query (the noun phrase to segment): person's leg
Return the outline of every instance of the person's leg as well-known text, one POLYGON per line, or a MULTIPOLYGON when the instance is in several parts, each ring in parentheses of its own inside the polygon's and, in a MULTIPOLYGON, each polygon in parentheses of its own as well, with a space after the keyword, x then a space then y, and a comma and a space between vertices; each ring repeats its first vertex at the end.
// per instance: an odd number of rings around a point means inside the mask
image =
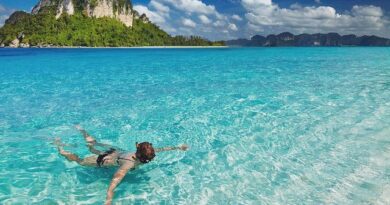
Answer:
POLYGON ((81 132, 88 146, 90 144, 95 144, 97 141, 90 135, 79 125, 75 125, 75 128, 81 132))
POLYGON ((57 146, 59 153, 63 156, 69 161, 73 161, 83 166, 89 166, 96 167, 97 165, 97 161, 96 163, 97 157, 96 155, 94 156, 87 157, 83 159, 81 158, 77 155, 64 150, 62 145, 60 141, 57 139, 55 143, 57 146))
POLYGON ((58 145, 58 150, 61 155, 65 157, 68 161, 74 161, 80 164, 81 164, 82 160, 83 161, 80 157, 75 154, 68 152, 63 149, 63 147, 59 146, 58 145))
POLYGON ((83 129, 80 125, 76 125, 75 128, 81 132, 83 136, 87 146, 90 152, 94 154, 98 155, 102 154, 102 152, 96 149, 95 146, 97 143, 97 141, 83 129))

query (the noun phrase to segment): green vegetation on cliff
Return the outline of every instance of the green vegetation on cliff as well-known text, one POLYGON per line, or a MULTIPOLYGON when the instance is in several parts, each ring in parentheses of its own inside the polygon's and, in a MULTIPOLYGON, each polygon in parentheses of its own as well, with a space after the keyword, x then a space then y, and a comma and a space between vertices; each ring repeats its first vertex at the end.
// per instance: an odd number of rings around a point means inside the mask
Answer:
POLYGON ((223 45, 223 42, 211 42, 198 37, 181 37, 183 36, 172 37, 164 31, 152 23, 144 22, 139 19, 134 19, 133 27, 129 28, 119 21, 108 17, 100 18, 91 18, 80 12, 71 16, 64 14, 59 19, 55 19, 55 7, 47 7, 35 15, 23 12, 17 12, 13 13, 0 30, 0 44, 8 45, 13 40, 22 32, 24 35, 23 43, 33 46, 43 45, 66 46, 106 47, 133 46, 200 46, 223 45))

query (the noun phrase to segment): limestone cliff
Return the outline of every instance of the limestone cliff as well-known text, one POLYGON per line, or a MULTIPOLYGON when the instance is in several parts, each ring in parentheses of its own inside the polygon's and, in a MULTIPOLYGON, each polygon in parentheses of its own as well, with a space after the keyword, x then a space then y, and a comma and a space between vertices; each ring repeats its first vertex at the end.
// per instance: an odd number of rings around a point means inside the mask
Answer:
POLYGON ((32 14, 36 14, 40 12, 43 8, 48 7, 56 7, 56 18, 58 19, 63 14, 72 15, 78 10, 79 10, 88 16, 97 18, 106 17, 114 18, 124 23, 127 27, 131 27, 133 24, 134 14, 130 0, 40 0, 36 6, 32 9, 32 14))
POLYGON ((74 5, 72 1, 73 0, 62 0, 64 1, 60 2, 57 8, 57 13, 56 18, 58 19, 63 13, 67 13, 69 15, 73 15, 75 10, 74 5))
MULTIPOLYGON (((121 1, 117 0, 95 0, 96 4, 90 4, 92 3, 87 4, 87 12, 90 17, 94 17, 98 18, 103 17, 108 17, 115 18, 120 21, 124 23, 126 26, 131 27, 133 23, 133 16, 134 16, 132 11, 131 4, 129 3, 120 3, 121 1)), ((129 2, 127 1, 122 1, 123 2, 129 2)))

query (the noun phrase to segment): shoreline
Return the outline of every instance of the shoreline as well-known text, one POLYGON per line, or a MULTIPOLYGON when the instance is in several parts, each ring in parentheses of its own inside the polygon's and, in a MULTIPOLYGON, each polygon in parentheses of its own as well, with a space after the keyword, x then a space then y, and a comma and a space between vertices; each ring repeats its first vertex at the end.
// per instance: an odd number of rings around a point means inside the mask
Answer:
POLYGON ((229 48, 229 46, 144 46, 124 47, 93 47, 73 46, 53 46, 37 47, 33 46, 35 47, 0 47, 1 50, 1 48, 16 49, 41 49, 160 49, 183 48, 193 49, 194 48, 229 48))
POLYGON ((223 48, 389 48, 390 46, 287 46, 265 47, 259 47, 253 46, 255 47, 241 46, 145 46, 123 47, 93 47, 71 46, 56 46, 38 47, 32 46, 34 47, 12 47, 7 46, 3 47, 0 47, 0 49, 202 49, 223 48))

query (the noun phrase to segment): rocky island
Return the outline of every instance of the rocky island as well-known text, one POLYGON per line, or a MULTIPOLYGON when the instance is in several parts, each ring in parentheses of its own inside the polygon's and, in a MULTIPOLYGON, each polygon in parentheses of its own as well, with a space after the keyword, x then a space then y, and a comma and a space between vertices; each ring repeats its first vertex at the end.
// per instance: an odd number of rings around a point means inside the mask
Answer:
POLYGON ((223 45, 223 42, 212 42, 196 36, 185 37, 183 36, 172 36, 167 33, 154 24, 150 22, 145 13, 140 15, 137 11, 133 10, 132 5, 130 0, 40 0, 30 13, 19 11, 14 12, 0 29, 0 43, 1 47, 77 47, 121 47, 144 46, 206 46, 223 45))
POLYGON ((375 36, 363 36, 359 37, 355 35, 341 35, 337 33, 319 34, 305 34, 295 35, 289 32, 285 32, 277 35, 270 35, 266 36, 256 35, 249 39, 240 39, 225 41, 228 46, 255 47, 293 47, 304 47, 327 46, 390 46, 390 39, 383 38, 375 36))

